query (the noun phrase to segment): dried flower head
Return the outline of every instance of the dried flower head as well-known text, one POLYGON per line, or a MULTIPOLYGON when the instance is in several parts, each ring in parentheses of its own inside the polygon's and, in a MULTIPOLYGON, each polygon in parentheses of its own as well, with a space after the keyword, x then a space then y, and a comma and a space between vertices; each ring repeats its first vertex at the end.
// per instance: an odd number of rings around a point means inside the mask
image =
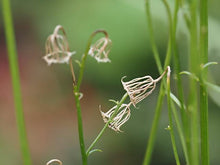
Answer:
POLYGON ((112 44, 111 40, 107 37, 109 36, 107 34, 106 37, 104 37, 98 40, 95 44, 91 46, 88 54, 93 57, 98 61, 96 62, 101 62, 105 63, 107 62, 111 62, 109 58, 108 59, 108 55, 110 51, 112 44))
POLYGON ((59 163, 57 164, 62 165, 62 162, 60 160, 56 159, 51 159, 53 160, 48 161, 46 165, 49 165, 53 163, 59 163))
POLYGON ((53 33, 47 38, 46 45, 46 55, 42 58, 49 64, 47 65, 51 65, 53 63, 66 63, 68 64, 71 57, 71 56, 75 54, 77 52, 71 52, 69 51, 69 47, 67 39, 66 34, 63 27, 61 25, 57 25, 53 33))
POLYGON ((154 80, 151 76, 146 76, 138 78, 136 78, 130 81, 126 82, 125 82, 122 80, 126 77, 123 77, 121 81, 124 88, 127 92, 130 98, 130 100, 135 107, 137 103, 138 103, 144 99, 149 95, 152 93, 156 86, 156 83, 161 80, 165 73, 167 72, 168 68, 167 68, 160 77, 154 80))
MULTIPOLYGON (((123 132, 120 129, 120 128, 125 122, 129 120, 130 116, 130 107, 129 109, 130 104, 122 104, 120 108, 119 108, 116 116, 114 117, 113 118, 110 122, 108 126, 110 128, 117 132, 123 132)), ((116 105, 110 109, 110 110, 105 113, 101 111, 101 108, 100 110, 104 123, 107 123, 110 119, 114 113, 117 107, 117 105, 116 105)))

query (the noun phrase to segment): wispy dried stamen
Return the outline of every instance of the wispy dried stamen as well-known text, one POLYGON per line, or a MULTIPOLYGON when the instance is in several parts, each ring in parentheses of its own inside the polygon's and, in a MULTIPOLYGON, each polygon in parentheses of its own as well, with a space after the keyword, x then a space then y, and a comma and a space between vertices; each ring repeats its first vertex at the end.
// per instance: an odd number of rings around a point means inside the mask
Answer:
MULTIPOLYGON (((120 108, 119 108, 116 116, 114 117, 113 118, 109 124, 108 127, 112 129, 117 132, 123 132, 120 129, 120 128, 125 122, 129 120, 130 116, 130 107, 129 109, 130 104, 122 104, 120 108)), ((110 119, 114 113, 117 107, 117 105, 115 106, 105 113, 101 111, 101 108, 100 111, 103 118, 104 123, 107 123, 110 119)))
POLYGON ((62 165, 62 162, 60 160, 56 159, 53 159, 49 161, 49 163, 48 161, 46 165, 49 165, 53 163, 59 163, 57 164, 62 165))
POLYGON ((161 79, 167 71, 169 67, 167 67, 167 68, 160 77, 154 80, 151 76, 146 76, 138 78, 136 78, 130 81, 126 82, 125 82, 122 80, 126 77, 123 77, 121 81, 124 88, 127 92, 133 105, 135 106, 138 103, 144 99, 149 95, 152 93, 156 86, 156 83, 161 80, 161 79))
POLYGON ((46 45, 46 55, 42 58, 49 64, 47 65, 51 65, 53 63, 66 63, 68 64, 72 55, 73 55, 77 52, 71 52, 69 51, 69 47, 67 39, 66 34, 63 27, 61 25, 57 25, 53 33, 47 38, 46 45))
POLYGON ((93 45, 91 47, 88 54, 93 57, 99 62, 111 62, 109 58, 108 59, 108 55, 110 51, 112 44, 111 40, 108 38, 108 34, 107 33, 105 34, 106 36, 100 39, 93 45))

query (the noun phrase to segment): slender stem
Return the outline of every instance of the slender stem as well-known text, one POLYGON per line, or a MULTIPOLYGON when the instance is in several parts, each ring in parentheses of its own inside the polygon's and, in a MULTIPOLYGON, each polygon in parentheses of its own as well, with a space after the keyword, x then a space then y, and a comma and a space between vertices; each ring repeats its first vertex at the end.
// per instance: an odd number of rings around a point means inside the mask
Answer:
MULTIPOLYGON (((209 165, 209 154, 208 127, 208 97, 206 84, 204 82, 206 81, 207 77, 207 71, 205 70, 203 70, 203 72, 201 76, 200 93, 200 118, 201 146, 201 161, 202 165, 209 165)), ((207 0, 200 0, 200 55, 201 63, 204 64, 208 62, 208 5, 207 0)))
MULTIPOLYGON (((176 0, 175 3, 175 7, 173 21, 173 44, 174 62, 174 69, 177 80, 177 83, 178 97, 180 101, 181 109, 181 118, 183 125, 184 135, 184 140, 189 139, 189 132, 190 132, 189 128, 189 124, 187 116, 187 113, 184 107, 184 99, 183 90, 182 79, 179 73, 180 73, 181 69, 179 56, 178 53, 177 45, 176 40, 176 34, 177 18, 180 3, 179 0, 176 0)), ((188 155, 185 155, 185 157, 188 157, 188 155)))
POLYGON ((151 158, 152 154, 155 141, 156 137, 156 133, 160 117, 162 109, 162 105, 165 93, 163 86, 163 83, 161 83, 160 88, 160 92, 158 98, 156 107, 155 114, 152 125, 149 138, 148 140, 147 151, 146 149, 143 165, 149 165, 150 163, 151 158))
POLYGON ((95 144, 96 144, 103 134, 105 130, 108 126, 112 120, 116 115, 119 109, 126 99, 128 95, 126 92, 120 101, 117 105, 117 106, 114 112, 111 117, 110 117, 108 121, 104 126, 98 135, 88 148, 86 152, 87 156, 88 156, 90 151, 91 151, 95 144))
MULTIPOLYGON (((79 75, 77 83, 73 82, 74 85, 73 87, 74 89, 74 94, 76 105, 77 110, 78 128, 79 137, 81 153, 83 164, 83 165, 87 165, 87 156, 85 148, 84 140, 83 129, 82 116, 80 102, 80 88, 82 81, 84 73, 85 65, 86 60, 88 55, 89 50, 92 43, 93 37, 98 33, 104 33, 107 39, 108 35, 107 32, 104 30, 95 30, 97 31, 93 32, 88 41, 87 46, 86 48, 80 64, 80 68, 79 75)), ((71 64, 70 66, 71 72, 72 72, 73 72, 73 68, 71 64)), ((73 73, 72 74, 73 76, 73 81, 75 80, 75 77, 73 73)))
POLYGON ((185 139, 184 136, 183 129, 182 131, 181 123, 179 121, 181 120, 179 120, 177 112, 175 107, 172 101, 171 103, 171 107, 174 117, 176 123, 177 129, 180 139, 184 154, 186 160, 186 164, 188 165, 190 164, 189 161, 188 152, 185 139))
MULTIPOLYGON (((192 114, 190 115, 191 119, 191 154, 190 158, 191 160, 191 164, 196 165, 200 164, 199 163, 199 128, 198 115, 199 117, 198 108, 198 98, 197 94, 198 94, 197 84, 195 80, 194 79, 190 79, 190 90, 188 100, 189 98, 188 111, 192 114)), ((198 38, 197 31, 198 33, 197 26, 197 10, 198 4, 197 0, 192 0, 190 6, 191 17, 190 36, 190 55, 189 60, 190 68, 190 72, 198 76, 199 67, 198 46, 198 38)))
POLYGON ((77 92, 77 88, 78 87, 74 86, 74 94, 76 105, 77 112, 78 126, 79 139, 80 143, 81 154, 83 163, 83 165, 87 165, 87 157, 85 149, 84 139, 83 132, 82 114, 81 113, 80 98, 80 93, 77 92))
POLYGON ((22 155, 24 165, 31 165, 31 158, 28 143, 25 126, 24 116, 23 112, 22 99, 20 86, 19 71, 17 55, 15 39, 11 11, 10 4, 10 0, 2 0, 2 7, 4 22, 5 28, 5 32, 7 45, 8 53, 12 82, 14 99, 15 108, 17 125, 20 138, 20 140, 22 155))
POLYGON ((96 34, 100 33, 104 33, 105 37, 108 38, 108 35, 106 31, 104 30, 95 30, 97 31, 93 32, 88 41, 87 46, 86 48, 83 56, 82 59, 80 66, 80 71, 77 84, 77 89, 79 92, 80 87, 83 77, 85 65, 86 60, 90 47, 92 43, 93 38, 96 34))
POLYGON ((150 9, 149 0, 145 0, 145 6, 146 10, 145 8, 146 11, 147 21, 149 29, 150 40, 154 56, 156 63, 158 69, 160 74, 163 72, 163 71, 159 55, 155 40, 154 35, 153 25, 151 15, 150 9))
MULTIPOLYGON (((181 70, 180 67, 180 62, 177 49, 176 36, 177 17, 177 16, 179 8, 179 0, 176 0, 175 2, 175 6, 174 11, 173 22, 172 20, 171 11, 169 6, 166 0, 163 0, 165 6, 167 11, 169 23, 170 25, 170 34, 171 42, 174 58, 174 67, 175 75, 177 79, 177 84, 178 96, 180 101, 181 109, 181 118, 183 123, 184 133, 183 135, 184 137, 183 139, 185 144, 186 142, 185 138, 184 134, 188 134, 186 133, 189 132, 189 126, 187 117, 186 113, 187 113, 184 107, 184 102, 183 89, 182 82, 180 74, 179 74, 181 70)), ((185 155, 185 158, 188 159, 188 155, 185 155)), ((184 152, 184 154, 188 154, 188 152, 184 152)))
MULTIPOLYGON (((148 140, 147 148, 145 154, 143 165, 149 165, 151 158, 155 141, 156 133, 160 117, 162 109, 162 105, 165 93, 165 91, 163 87, 167 86, 166 85, 165 81, 162 81, 161 85, 160 86, 160 92, 158 98, 156 107, 155 114, 152 125, 150 133, 150 136, 148 140)), ((146 13, 149 30, 150 36, 150 40, 152 47, 154 55, 155 60, 157 65, 158 71, 159 69, 160 74, 164 72, 163 71, 161 63, 159 56, 158 50, 156 45, 154 37, 154 33, 151 15, 150 9, 149 0, 146 0, 145 3, 146 13)), ((165 68, 169 65, 170 61, 171 45, 170 38, 169 40, 168 47, 165 62, 165 68)))
POLYGON ((175 140, 173 123, 172 114, 171 105, 170 90, 170 68, 168 68, 167 79, 167 99, 168 111, 169 121, 169 125, 168 129, 169 128, 168 130, 170 131, 171 140, 173 149, 174 155, 176 162, 177 165, 180 165, 179 157, 177 151, 176 144, 175 140))

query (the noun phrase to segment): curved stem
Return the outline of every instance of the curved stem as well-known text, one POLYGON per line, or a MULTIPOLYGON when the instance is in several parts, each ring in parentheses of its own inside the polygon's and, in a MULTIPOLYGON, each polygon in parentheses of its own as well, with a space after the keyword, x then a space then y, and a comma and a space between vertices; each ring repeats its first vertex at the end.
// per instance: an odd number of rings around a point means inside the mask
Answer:
POLYGON ((80 88, 82 81, 84 73, 85 65, 85 64, 90 47, 92 43, 93 37, 98 33, 104 33, 104 34, 108 39, 108 35, 106 31, 104 30, 95 30, 97 31, 93 32, 88 41, 87 46, 84 53, 80 66, 79 77, 77 83, 74 82, 75 78, 74 72, 73 71, 73 67, 71 61, 70 64, 71 64, 70 67, 72 73, 73 79, 73 85, 74 91, 73 91, 75 99, 77 112, 78 125, 78 129, 80 145, 81 153, 83 164, 83 165, 87 165, 87 156, 85 148, 84 139, 83 130, 82 115, 80 101, 80 88))
POLYGON ((88 157, 89 153, 97 142, 101 137, 103 134, 105 130, 108 126, 109 124, 116 115, 119 109, 126 99, 128 95, 126 92, 120 101, 117 105, 117 106, 113 114, 109 119, 108 121, 104 126, 98 135, 88 148, 86 152, 86 153, 88 157))
POLYGON ((2 9, 4 21, 5 31, 8 53, 10 69, 12 81, 14 100, 16 117, 17 125, 20 138, 20 143, 21 147, 22 157, 24 165, 31 165, 31 158, 28 143, 25 126, 24 116, 22 103, 22 99, 20 86, 19 73, 19 69, 17 55, 15 39, 13 26, 11 10, 10 5, 10 0, 2 0, 2 9))
POLYGON ((93 38, 96 34, 100 33, 104 33, 105 37, 108 38, 108 33, 104 30, 99 29, 101 30, 96 30, 96 31, 92 33, 88 41, 87 46, 84 53, 82 57, 82 61, 81 62, 79 75, 77 85, 77 89, 79 92, 80 87, 83 77, 85 65, 85 63, 90 47, 92 43, 93 38))

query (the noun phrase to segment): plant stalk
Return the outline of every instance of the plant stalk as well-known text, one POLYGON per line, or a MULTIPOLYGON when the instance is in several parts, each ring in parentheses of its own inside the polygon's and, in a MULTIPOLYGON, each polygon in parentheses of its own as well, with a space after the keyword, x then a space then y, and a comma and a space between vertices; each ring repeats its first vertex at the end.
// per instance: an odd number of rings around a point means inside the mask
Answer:
MULTIPOLYGON (((80 67, 79 75, 77 83, 73 82, 74 85, 73 88, 74 89, 73 91, 75 99, 77 112, 78 125, 78 129, 80 145, 82 159, 83 165, 87 165, 87 156, 85 148, 84 139, 83 130, 82 115, 80 101, 80 88, 82 81, 84 73, 85 65, 86 60, 88 55, 89 50, 92 43, 93 37, 98 33, 104 33, 105 36, 108 37, 108 35, 106 31, 104 30, 95 30, 97 31, 93 32, 88 41, 87 46, 86 48, 80 64, 79 63, 80 67)), ((71 72, 72 72, 73 72, 73 68, 71 64, 70 66, 71 72)), ((73 73, 72 74, 73 76, 73 81, 75 80, 75 77, 73 73)))
MULTIPOLYGON (((209 149, 208 130, 208 99, 207 88, 205 82, 207 78, 207 70, 205 69, 201 71, 200 80, 200 122, 201 142, 201 164, 204 165, 209 165, 209 149)), ((200 54, 201 64, 205 65, 208 61, 208 1, 206 0, 200 0, 200 54)))
POLYGON ((23 161, 24 165, 31 165, 31 158, 28 143, 25 126, 24 115, 23 109, 21 92, 20 85, 19 69, 18 62, 16 46, 14 30, 13 25, 12 14, 10 6, 10 0, 2 0, 2 9, 4 22, 6 41, 7 45, 9 62, 12 81, 14 99, 16 118, 19 135, 21 148, 22 156, 23 161))
POLYGON ((167 99, 168 111, 169 121, 169 125, 168 129, 170 132, 171 140, 173 149, 174 155, 176 162, 177 165, 180 165, 180 162, 179 157, 177 151, 175 139, 174 132, 173 122, 172 115, 171 105, 170 90, 170 68, 168 69, 167 78, 167 99))

